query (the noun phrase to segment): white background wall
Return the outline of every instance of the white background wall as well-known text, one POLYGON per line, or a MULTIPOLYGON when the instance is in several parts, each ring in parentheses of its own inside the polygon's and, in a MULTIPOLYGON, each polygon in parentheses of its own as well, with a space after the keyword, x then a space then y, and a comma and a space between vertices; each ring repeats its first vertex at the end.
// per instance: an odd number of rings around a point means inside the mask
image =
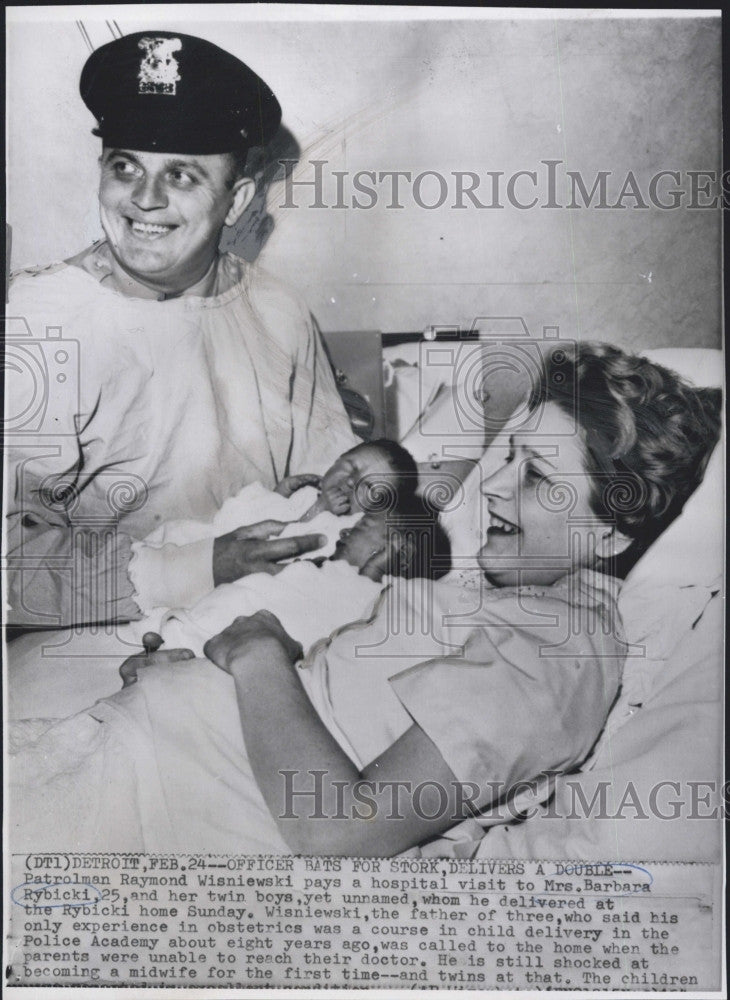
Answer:
MULTIPOLYGON (((313 178, 308 159, 326 159, 327 200, 335 202, 333 171, 437 170, 451 181, 445 205, 430 211, 416 205, 407 186, 403 209, 388 209, 389 187, 381 184, 379 205, 369 210, 309 208, 309 188, 294 194, 300 208, 284 208, 281 184, 269 191, 269 211, 276 223, 259 262, 301 288, 323 329, 415 330, 432 323, 469 325, 476 316, 524 316, 534 336, 546 325, 559 326, 562 336, 610 340, 639 347, 675 345, 720 345, 720 214, 718 210, 496 208, 456 210, 453 171, 473 171, 484 178, 478 194, 487 201, 487 171, 539 170, 541 202, 548 196, 541 160, 555 159, 584 174, 590 187, 598 170, 610 170, 609 201, 615 201, 627 171, 634 171, 645 197, 651 175, 666 170, 687 170, 720 170, 720 21, 709 17, 623 19, 563 17, 475 20, 438 20, 379 21, 377 8, 367 11, 368 21, 343 21, 348 8, 338 8, 335 21, 250 21, 261 9, 126 6, 113 8, 16 8, 8 25, 9 221, 13 228, 13 267, 69 256, 100 235, 95 196, 99 140, 89 134, 94 123, 77 94, 78 77, 88 51, 73 18, 82 17, 96 46, 112 38, 103 18, 113 17, 123 33, 154 27, 199 34, 239 55, 263 76, 279 96, 287 125, 303 150, 299 178, 313 178)), ((423 199, 436 200, 436 187, 424 184, 423 199)), ((526 201, 533 195, 527 183, 516 190, 526 201)))

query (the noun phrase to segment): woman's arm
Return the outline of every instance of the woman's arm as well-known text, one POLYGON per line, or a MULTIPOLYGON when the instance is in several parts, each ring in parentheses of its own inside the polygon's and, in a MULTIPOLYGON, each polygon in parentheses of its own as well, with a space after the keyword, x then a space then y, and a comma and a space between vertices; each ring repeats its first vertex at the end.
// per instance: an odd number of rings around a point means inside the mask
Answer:
POLYGON ((414 724, 398 741, 360 773, 327 730, 311 704, 293 666, 299 651, 272 614, 263 611, 249 618, 240 618, 205 646, 206 656, 233 676, 246 748, 256 781, 284 837, 295 853, 327 855, 391 856, 439 834, 469 814, 469 798, 425 732, 414 724))

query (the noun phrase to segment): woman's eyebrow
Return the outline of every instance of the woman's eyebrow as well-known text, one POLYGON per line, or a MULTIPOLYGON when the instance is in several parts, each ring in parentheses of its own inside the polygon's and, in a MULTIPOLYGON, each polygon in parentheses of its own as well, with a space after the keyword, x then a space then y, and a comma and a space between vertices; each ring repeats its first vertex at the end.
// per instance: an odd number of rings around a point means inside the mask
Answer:
POLYGON ((551 468, 557 472, 557 466, 542 454, 535 450, 524 446, 524 450, 532 457, 546 464, 551 468))
POLYGON ((558 471, 557 466, 542 454, 534 449, 524 444, 517 444, 514 435, 511 435, 509 439, 509 444, 511 449, 514 450, 518 447, 525 452, 531 457, 545 463, 553 469, 553 470, 558 471))

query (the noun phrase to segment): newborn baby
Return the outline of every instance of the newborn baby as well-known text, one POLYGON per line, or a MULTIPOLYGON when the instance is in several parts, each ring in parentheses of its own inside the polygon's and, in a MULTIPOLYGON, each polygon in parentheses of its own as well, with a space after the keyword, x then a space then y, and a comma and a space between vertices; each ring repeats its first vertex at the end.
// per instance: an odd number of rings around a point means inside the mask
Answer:
MULTIPOLYGON (((328 512, 341 516, 364 511, 392 507, 397 500, 413 496, 416 489, 418 476, 416 464, 409 452, 396 442, 386 439, 380 439, 359 445, 340 456, 319 481, 319 495, 300 520, 310 522, 321 513, 328 512)), ((280 483, 276 490, 286 495, 292 480, 296 489, 297 480, 315 478, 294 476, 280 483)), ((307 530, 312 531, 311 523, 307 530)))
POLYGON ((354 526, 342 529, 333 554, 329 559, 305 559, 291 563, 277 575, 262 573, 249 575, 233 583, 219 586, 189 610, 172 610, 163 617, 160 629, 166 648, 187 647, 200 657, 205 642, 228 626, 237 617, 265 609, 274 613, 291 636, 302 644, 305 651, 316 641, 344 625, 370 616, 385 576, 439 576, 448 570, 448 543, 434 513, 429 511, 417 497, 404 499, 395 510, 365 513, 354 526))
POLYGON ((319 534, 327 541, 312 556, 331 557, 342 528, 353 526, 366 510, 374 511, 392 508, 399 499, 414 496, 417 480, 416 465, 409 453, 395 442, 382 439, 359 445, 340 456, 322 477, 311 474, 292 476, 282 481, 273 492, 259 483, 250 484, 224 503, 211 522, 176 520, 163 523, 142 541, 133 543, 130 570, 136 593, 135 599, 145 619, 123 627, 125 639, 137 645, 146 630, 158 631, 162 614, 172 607, 191 607, 214 587, 210 552, 192 561, 159 560, 155 557, 163 548, 171 555, 213 545, 213 540, 243 527, 270 521, 287 522, 278 537, 319 534))
POLYGON ((171 521, 161 525, 146 537, 141 545, 157 547, 170 543, 180 545, 224 534, 239 527, 270 519, 289 522, 280 537, 299 534, 320 533, 327 536, 329 542, 314 555, 331 556, 342 528, 354 524, 364 511, 392 507, 397 498, 414 495, 417 482, 417 468, 409 452, 397 443, 386 439, 362 443, 341 455, 322 477, 310 473, 286 478, 272 491, 258 483, 250 484, 224 503, 210 523, 187 520, 171 521), (352 517, 350 522, 338 521, 339 517, 352 517))

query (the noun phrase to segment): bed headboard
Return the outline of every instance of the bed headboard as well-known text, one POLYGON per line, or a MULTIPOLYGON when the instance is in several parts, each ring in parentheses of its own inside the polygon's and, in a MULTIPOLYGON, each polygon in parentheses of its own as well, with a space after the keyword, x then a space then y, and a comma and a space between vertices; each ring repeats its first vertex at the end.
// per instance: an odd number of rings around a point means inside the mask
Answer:
MULTIPOLYGON (((437 351, 454 344, 479 343, 478 330, 462 330, 455 326, 438 326, 419 331, 383 332, 373 330, 331 331, 322 334, 326 349, 334 368, 355 432, 368 439, 384 436, 404 443, 415 459, 419 473, 419 490, 428 492, 433 502, 446 503, 472 469, 481 452, 460 459, 458 451, 446 458, 443 446, 446 440, 452 442, 460 438, 458 426, 454 426, 456 406, 443 392, 435 402, 429 424, 435 421, 441 434, 429 425, 421 434, 420 421, 410 428, 408 414, 416 400, 410 398, 413 394, 420 399, 422 389, 410 384, 406 393, 400 375, 384 381, 384 355, 400 357, 401 347, 411 376, 416 372, 421 347, 433 343, 437 351), (347 390, 353 390, 365 399, 372 412, 370 433, 364 433, 357 414, 348 405, 347 390)), ((495 399, 490 405, 494 416, 506 418, 514 407, 519 393, 502 377, 495 399)), ((489 444, 485 434, 482 446, 489 444)))
POLYGON ((372 412, 372 428, 367 438, 376 438, 383 437, 385 433, 385 418, 383 396, 383 366, 381 333, 374 330, 360 331, 339 331, 322 333, 323 340, 334 369, 340 390, 352 389, 365 399, 372 412))
POLYGON ((389 397, 383 383, 383 348, 409 344, 417 344, 425 341, 478 340, 478 331, 460 330, 456 327, 434 327, 423 331, 382 332, 377 330, 335 331, 322 332, 322 337, 340 387, 344 390, 350 389, 361 395, 367 402, 372 412, 372 428, 367 438, 387 437, 396 438, 396 424, 395 401, 389 397))

